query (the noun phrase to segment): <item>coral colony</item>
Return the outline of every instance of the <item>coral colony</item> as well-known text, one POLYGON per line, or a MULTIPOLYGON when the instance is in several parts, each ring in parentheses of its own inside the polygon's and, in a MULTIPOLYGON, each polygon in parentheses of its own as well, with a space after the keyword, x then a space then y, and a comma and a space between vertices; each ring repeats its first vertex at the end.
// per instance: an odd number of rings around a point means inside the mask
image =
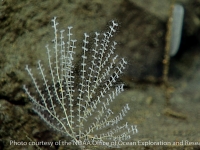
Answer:
POLYGON ((35 79, 35 73, 33 73, 27 64, 25 68, 32 80, 32 84, 35 90, 31 90, 24 86, 25 91, 33 104, 33 109, 50 127, 63 134, 70 137, 74 143, 79 143, 81 148, 82 148, 84 144, 89 142, 102 143, 107 146, 110 146, 110 141, 115 143, 114 147, 118 147, 117 143, 120 141, 126 141, 130 139, 132 135, 138 132, 136 125, 129 125, 127 122, 121 123, 124 118, 130 109, 129 105, 126 104, 122 107, 120 112, 114 112, 110 107, 111 105, 115 105, 115 99, 124 90, 123 88, 124 84, 117 83, 119 77, 123 72, 127 63, 124 58, 119 58, 115 53, 117 42, 112 40, 118 26, 118 22, 112 21, 108 31, 104 33, 99 33, 95 32, 93 40, 89 40, 90 36, 86 33, 84 33, 83 44, 79 50, 76 46, 77 40, 72 38, 72 26, 68 27, 68 32, 64 38, 64 30, 58 31, 57 27, 56 16, 52 20, 54 32, 53 46, 46 45, 48 63, 47 67, 42 65, 41 61, 38 61, 38 73, 43 84, 39 84, 39 79, 35 79), (75 72, 75 54, 77 50, 82 51, 81 60, 79 67, 78 73, 75 72), (48 77, 45 70, 49 71, 48 77))

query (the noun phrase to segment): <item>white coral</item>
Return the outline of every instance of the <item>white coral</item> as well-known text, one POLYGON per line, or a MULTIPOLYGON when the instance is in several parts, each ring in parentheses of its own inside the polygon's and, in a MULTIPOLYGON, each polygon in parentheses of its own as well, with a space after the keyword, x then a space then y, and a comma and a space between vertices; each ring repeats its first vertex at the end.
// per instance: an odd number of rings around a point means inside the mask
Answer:
POLYGON ((49 66, 43 67, 40 61, 38 61, 38 70, 43 81, 43 86, 41 89, 27 64, 26 69, 32 80, 35 89, 36 95, 31 94, 28 89, 24 86, 24 89, 34 105, 34 111, 50 126, 54 129, 72 138, 74 142, 87 141, 97 141, 101 142, 106 141, 118 141, 130 139, 130 135, 137 133, 137 129, 136 126, 126 124, 118 125, 118 124, 124 117, 130 109, 128 104, 125 105, 118 114, 112 111, 109 106, 114 103, 115 98, 123 91, 123 84, 116 84, 116 81, 123 72, 127 63, 123 57, 120 61, 114 51, 116 47, 117 43, 111 39, 116 31, 117 23, 113 21, 107 32, 102 34, 95 32, 94 43, 89 42, 89 35, 85 33, 84 36, 82 50, 82 61, 80 64, 80 76, 74 74, 74 57, 76 46, 76 40, 73 40, 71 31, 73 27, 68 27, 67 42, 64 41, 64 30, 60 30, 60 37, 58 38, 58 34, 56 16, 52 19, 55 38, 53 40, 54 44, 53 51, 54 53, 52 57, 52 50, 48 45, 46 46, 49 66), (51 81, 48 81, 43 69, 49 69, 51 81), (111 127, 109 131, 107 127, 111 127), (88 48, 89 43, 91 48, 88 48))

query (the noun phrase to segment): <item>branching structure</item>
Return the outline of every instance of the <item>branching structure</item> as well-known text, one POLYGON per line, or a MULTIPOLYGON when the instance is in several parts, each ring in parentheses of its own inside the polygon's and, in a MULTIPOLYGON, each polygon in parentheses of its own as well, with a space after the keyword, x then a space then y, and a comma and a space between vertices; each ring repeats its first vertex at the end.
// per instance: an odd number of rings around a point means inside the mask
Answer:
POLYGON ((119 59, 115 52, 117 42, 113 41, 112 40, 118 26, 116 22, 112 21, 108 31, 102 34, 95 32, 93 43, 89 39, 89 35, 85 33, 83 41, 82 52, 79 74, 75 74, 75 60, 74 62, 76 47, 76 40, 72 39, 72 27, 68 27, 67 42, 64 41, 64 29, 58 32, 57 27, 56 17, 52 18, 54 32, 53 47, 46 46, 48 61, 48 66, 43 66, 40 60, 38 63, 38 71, 43 82, 43 85, 40 85, 29 67, 26 65, 26 69, 30 77, 35 88, 35 92, 30 92, 26 86, 24 86, 25 91, 32 102, 34 106, 34 111, 51 127, 57 131, 71 137, 73 142, 86 141, 97 141, 101 142, 108 141, 121 141, 130 139, 131 135, 137 133, 137 128, 133 125, 128 125, 128 123, 120 124, 118 123, 125 118, 124 117, 130 109, 128 104, 126 104, 122 107, 121 111, 117 113, 111 110, 110 106, 115 104, 115 99, 123 90, 123 84, 116 84, 119 77, 123 72, 127 63, 124 58, 119 59), (44 69, 48 70, 51 79, 49 82, 45 73, 44 69))

